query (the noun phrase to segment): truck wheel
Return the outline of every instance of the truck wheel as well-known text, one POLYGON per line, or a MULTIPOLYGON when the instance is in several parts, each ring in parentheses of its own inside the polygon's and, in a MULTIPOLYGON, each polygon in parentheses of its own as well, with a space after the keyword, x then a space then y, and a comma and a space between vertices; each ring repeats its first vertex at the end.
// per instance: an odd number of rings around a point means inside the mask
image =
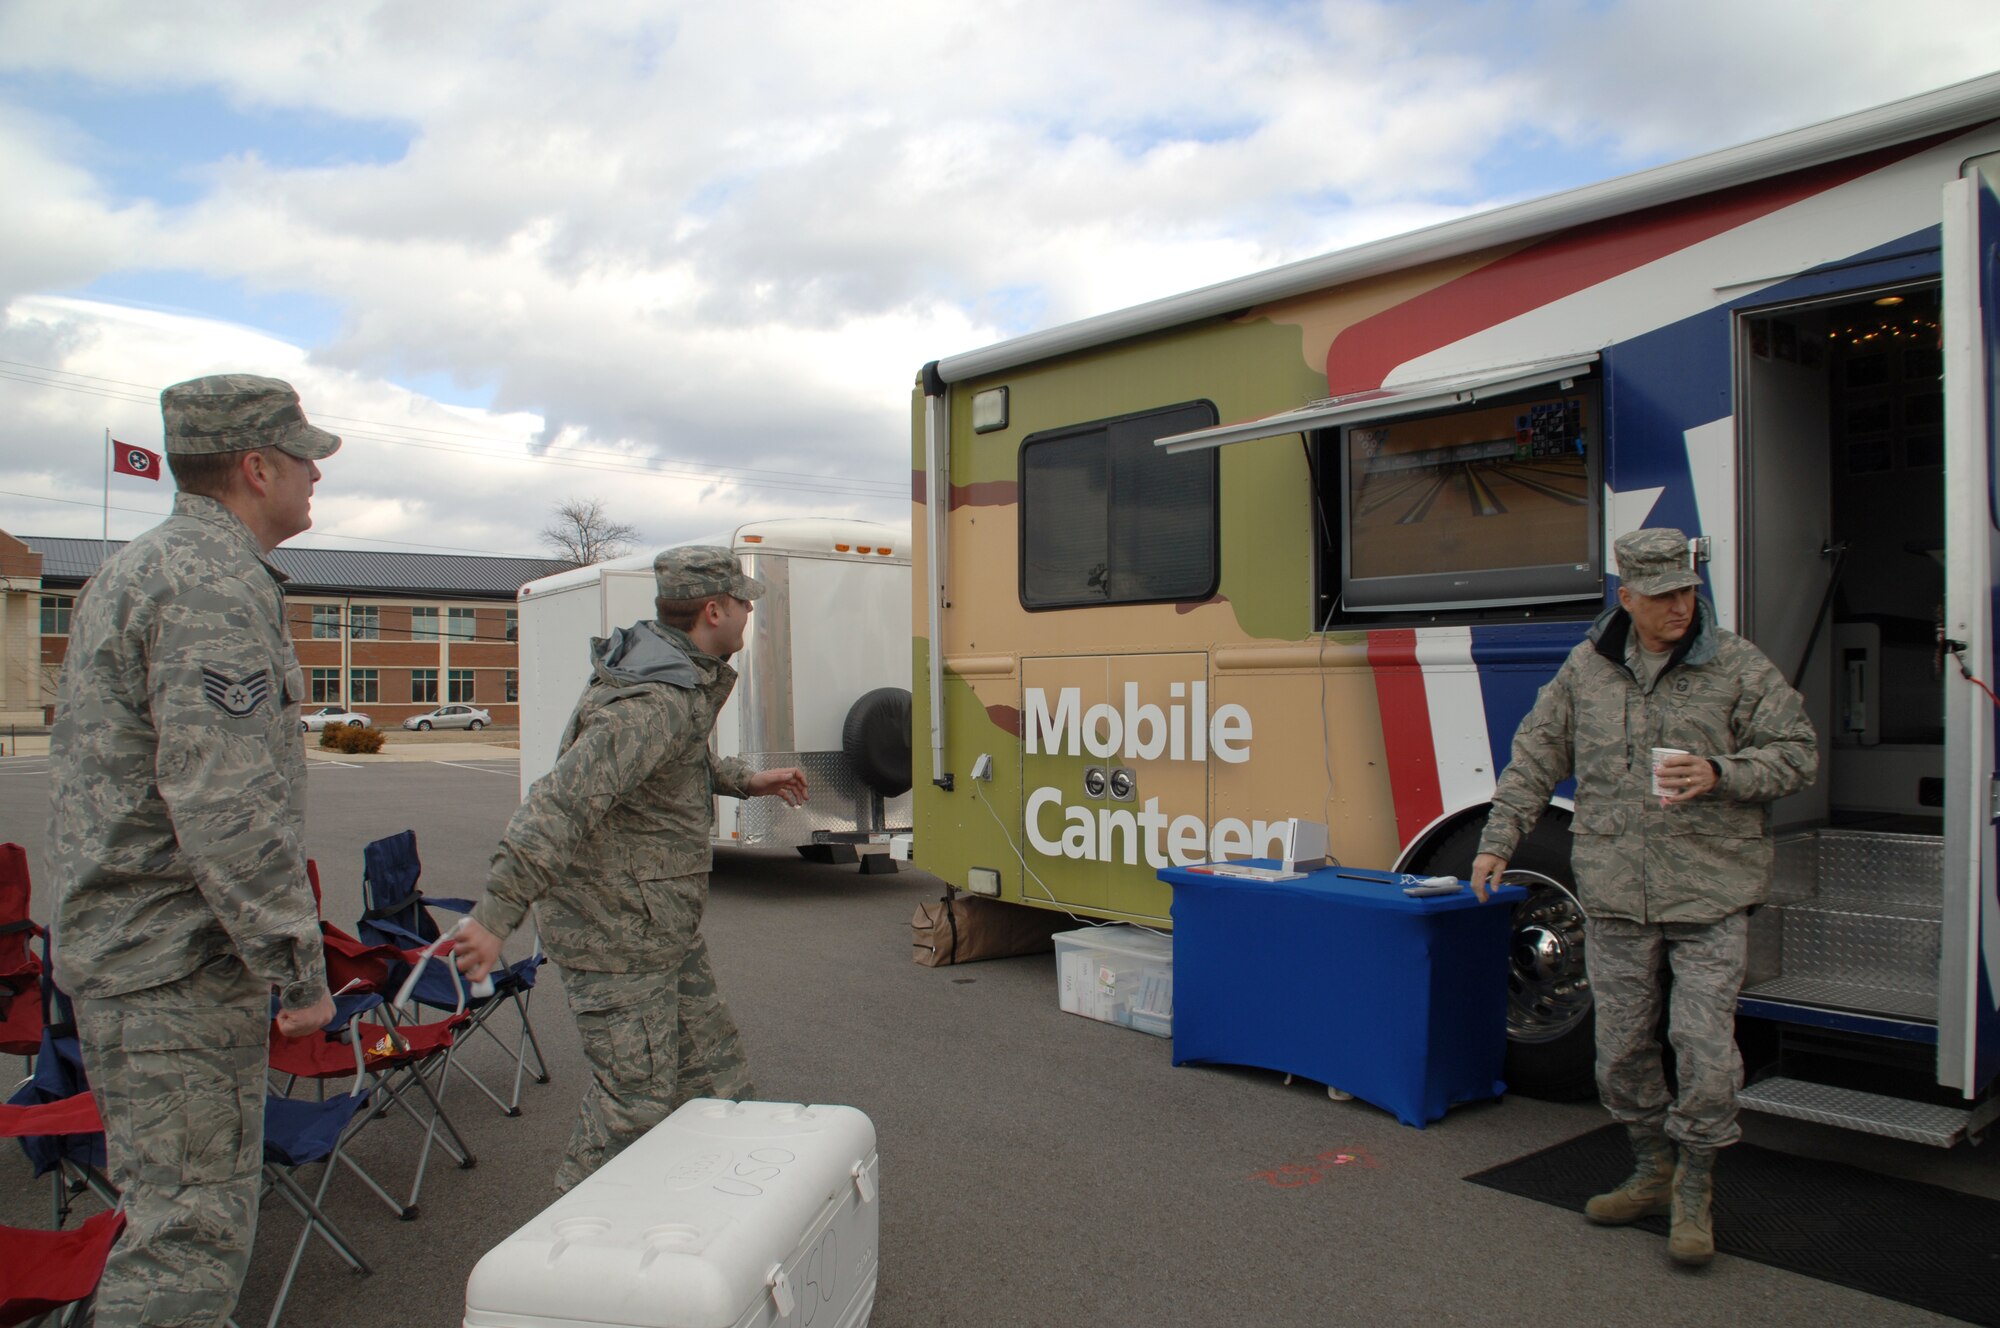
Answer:
POLYGON ((912 699, 910 691, 894 686, 874 689, 860 697, 849 710, 842 728, 842 750, 864 784, 886 799, 900 796, 912 787, 912 699))
MULTIPOLYGON (((1585 1100, 1595 1096, 1594 1008, 1584 966, 1584 917, 1570 868, 1569 813, 1552 807, 1523 841, 1508 865, 1515 882, 1529 887, 1530 895, 1514 910, 1509 962, 1508 1050, 1504 1074, 1511 1092, 1555 1102, 1585 1100)), ((1459 827, 1425 855, 1423 871, 1468 877, 1484 825, 1484 817, 1459 827)))

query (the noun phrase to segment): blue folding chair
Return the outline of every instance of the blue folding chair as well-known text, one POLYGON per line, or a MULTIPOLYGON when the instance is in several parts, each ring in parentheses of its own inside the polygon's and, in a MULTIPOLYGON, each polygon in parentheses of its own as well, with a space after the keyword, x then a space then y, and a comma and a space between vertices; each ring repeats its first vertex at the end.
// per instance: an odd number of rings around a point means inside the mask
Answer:
MULTIPOLYGON (((42 933, 43 957, 38 981, 43 1026, 32 1073, 7 1100, 10 1106, 41 1106, 67 1101, 89 1093, 71 1004, 55 983, 48 955, 47 932, 42 933)), ((67 1221, 74 1196, 87 1188, 109 1205, 116 1206, 118 1197, 107 1176, 107 1145, 101 1129, 88 1133, 24 1136, 19 1140, 37 1178, 52 1174, 52 1220, 58 1228, 67 1221)))
MULTIPOLYGON (((529 1015, 529 1001, 544 957, 537 938, 530 956, 493 971, 493 995, 468 999, 443 965, 425 965, 411 994, 417 1003, 439 1010, 464 1008, 470 1016, 470 1026, 488 1036, 515 1064, 511 1095, 504 1099, 456 1056, 448 1064, 460 1071, 507 1116, 519 1116, 522 1084, 532 1055, 534 1081, 545 1084, 551 1081, 529 1015), (494 1012, 510 1006, 518 1017, 520 1032, 511 1047, 489 1023, 494 1012)), ((427 896, 417 887, 422 868, 414 832, 408 830, 369 843, 364 849, 364 913, 357 928, 362 940, 411 952, 430 946, 446 934, 430 911, 431 906, 469 915, 473 900, 427 896)), ((407 976, 414 952, 393 975, 398 984, 407 976)))
POLYGON ((296 1099, 274 1094, 266 1097, 262 1167, 269 1191, 277 1192, 300 1214, 305 1224, 295 1245, 267 1321, 267 1328, 277 1325, 309 1241, 316 1234, 356 1272, 365 1275, 372 1271, 324 1210, 325 1195, 339 1161, 354 1165, 340 1150, 356 1131, 355 1117, 368 1103, 370 1097, 359 1045, 354 1046, 355 1084, 352 1090, 318 1099, 296 1099), (313 1163, 325 1166, 316 1191, 309 1195, 292 1173, 313 1163))

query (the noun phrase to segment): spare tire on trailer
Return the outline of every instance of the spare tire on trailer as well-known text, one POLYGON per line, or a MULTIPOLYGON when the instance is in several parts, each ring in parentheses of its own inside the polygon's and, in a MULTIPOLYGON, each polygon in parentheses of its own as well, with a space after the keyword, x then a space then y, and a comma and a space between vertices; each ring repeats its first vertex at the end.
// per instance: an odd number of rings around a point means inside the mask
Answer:
MULTIPOLYGON (((1519 845, 1508 868, 1535 874, 1529 898, 1514 910, 1509 962, 1508 1048, 1504 1076, 1511 1092, 1552 1101, 1585 1100, 1595 1096, 1594 1010, 1583 965, 1583 916, 1570 865, 1570 813, 1552 806, 1519 845)), ((1459 825, 1423 855, 1418 871, 1468 877, 1486 817, 1480 816, 1459 825)))
POLYGON ((849 710, 842 728, 842 750, 863 783, 884 798, 895 798, 912 787, 912 696, 908 690, 893 686, 874 689, 860 697, 849 710))

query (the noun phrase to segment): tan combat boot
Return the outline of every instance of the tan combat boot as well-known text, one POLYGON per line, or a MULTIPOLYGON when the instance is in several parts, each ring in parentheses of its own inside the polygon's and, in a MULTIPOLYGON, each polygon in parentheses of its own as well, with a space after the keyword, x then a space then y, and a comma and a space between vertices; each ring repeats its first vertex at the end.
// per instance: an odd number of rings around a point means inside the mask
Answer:
POLYGON ((1712 1214, 1712 1184, 1715 1150, 1682 1147, 1672 1183, 1672 1221, 1668 1249, 1670 1256, 1680 1264, 1699 1267, 1710 1262, 1714 1254, 1712 1214))
POLYGON ((1649 1215, 1668 1212, 1676 1157, 1674 1145, 1659 1129, 1627 1126, 1636 1162, 1634 1172, 1619 1187, 1589 1199, 1584 1212, 1591 1222, 1606 1225, 1624 1225, 1649 1215))

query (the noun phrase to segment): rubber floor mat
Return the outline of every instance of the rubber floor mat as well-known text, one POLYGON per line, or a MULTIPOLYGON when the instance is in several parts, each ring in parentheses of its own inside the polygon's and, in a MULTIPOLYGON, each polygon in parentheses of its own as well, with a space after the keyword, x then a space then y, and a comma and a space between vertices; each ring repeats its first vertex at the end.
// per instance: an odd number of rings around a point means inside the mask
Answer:
MULTIPOLYGON (((1747 1259, 1978 1324, 2000 1325, 2000 1201, 1739 1143, 1722 1152, 1715 1171, 1715 1224, 1718 1255, 1747 1259)), ((1615 1186, 1631 1172, 1631 1153, 1622 1126, 1608 1126, 1465 1178, 1474 1183, 1581 1213, 1588 1198, 1615 1186)), ((1656 1215, 1632 1225, 1665 1237, 1669 1219, 1656 1215)))

